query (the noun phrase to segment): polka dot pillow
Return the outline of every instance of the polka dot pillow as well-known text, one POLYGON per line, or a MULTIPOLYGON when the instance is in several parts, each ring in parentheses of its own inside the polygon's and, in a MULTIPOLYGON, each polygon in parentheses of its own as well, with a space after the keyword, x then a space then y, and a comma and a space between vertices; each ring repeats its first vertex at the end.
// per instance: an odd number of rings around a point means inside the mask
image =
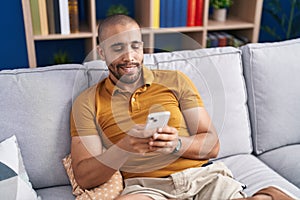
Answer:
POLYGON ((93 199, 102 200, 112 200, 119 196, 123 189, 123 181, 121 173, 118 171, 112 176, 110 180, 103 184, 99 186, 89 190, 82 189, 77 183, 74 177, 73 171, 72 168, 71 163, 72 161, 71 156, 69 153, 63 160, 63 164, 68 176, 72 186, 73 192, 73 193, 76 197, 76 200, 95 200, 93 199))

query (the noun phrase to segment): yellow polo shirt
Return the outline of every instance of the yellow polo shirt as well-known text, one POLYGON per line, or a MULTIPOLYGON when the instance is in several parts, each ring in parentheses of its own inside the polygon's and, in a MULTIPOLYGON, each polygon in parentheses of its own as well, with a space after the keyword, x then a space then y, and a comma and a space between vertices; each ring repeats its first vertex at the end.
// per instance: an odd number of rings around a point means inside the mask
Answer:
MULTIPOLYGON (((176 128, 181 136, 188 136, 189 134, 181 111, 187 109, 195 107, 202 107, 203 103, 199 94, 196 88, 188 77, 179 71, 161 70, 150 70, 145 67, 142 68, 144 84, 133 93, 120 89, 108 78, 107 78, 81 93, 75 101, 72 108, 71 121, 71 136, 100 134, 103 143, 106 148, 122 139, 134 124, 145 124, 147 116, 150 112, 166 111, 170 111, 171 115, 168 125, 176 128)), ((143 155, 132 155, 121 169, 124 178, 137 177, 164 177, 176 172, 192 167, 198 167, 207 162, 207 160, 195 160, 178 157, 169 154, 167 155, 161 153, 156 152, 143 155)))

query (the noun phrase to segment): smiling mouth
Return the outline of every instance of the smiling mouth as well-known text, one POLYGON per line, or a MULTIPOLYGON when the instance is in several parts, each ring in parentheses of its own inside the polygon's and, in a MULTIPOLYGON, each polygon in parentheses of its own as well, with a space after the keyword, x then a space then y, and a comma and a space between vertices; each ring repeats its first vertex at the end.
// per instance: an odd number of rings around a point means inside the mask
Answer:
POLYGON ((135 68, 137 68, 135 66, 133 67, 122 67, 121 69, 126 73, 133 73, 135 68))
POLYGON ((117 68, 130 68, 139 66, 139 64, 137 63, 125 63, 121 64, 119 64, 118 63, 117 68))
POLYGON ((125 73, 129 73, 134 72, 132 71, 140 65, 136 63, 127 63, 125 64, 121 64, 117 65, 117 68, 122 69, 125 73))

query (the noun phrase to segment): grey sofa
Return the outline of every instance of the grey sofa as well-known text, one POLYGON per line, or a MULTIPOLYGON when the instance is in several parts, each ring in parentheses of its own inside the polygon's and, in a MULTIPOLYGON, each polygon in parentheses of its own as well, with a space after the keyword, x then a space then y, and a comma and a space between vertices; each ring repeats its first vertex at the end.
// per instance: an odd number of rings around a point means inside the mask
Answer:
MULTIPOLYGON (((287 41, 261 44, 249 44, 239 49, 230 47, 171 52, 145 55, 144 64, 150 68, 180 70, 187 74, 194 82, 200 93, 218 131, 221 144, 221 150, 217 160, 223 161, 232 171, 236 179, 247 185, 245 192, 249 195, 262 188, 271 185, 280 187, 294 197, 300 199, 300 105, 300 39, 287 41)), ((29 179, 34 189, 43 200, 74 199, 69 181, 61 161, 70 151, 69 116, 72 103, 80 92, 107 76, 107 68, 102 61, 93 61, 82 64, 61 65, 32 69, 4 70, 0 72, 0 142, 12 135, 16 135, 29 179)))

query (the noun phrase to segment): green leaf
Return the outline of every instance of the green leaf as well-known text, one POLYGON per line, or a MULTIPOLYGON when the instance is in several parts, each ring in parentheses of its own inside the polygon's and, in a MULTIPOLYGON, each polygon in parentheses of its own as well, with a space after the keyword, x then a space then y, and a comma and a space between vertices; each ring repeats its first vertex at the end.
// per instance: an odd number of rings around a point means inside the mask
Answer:
POLYGON ((210 0, 210 6, 211 6, 216 9, 224 8, 228 8, 233 4, 233 0, 210 0))
POLYGON ((276 31, 273 29, 272 29, 268 26, 261 26, 261 29, 266 32, 273 37, 278 40, 281 40, 281 38, 277 33, 276 35, 276 31))
POLYGON ((121 14, 128 15, 129 13, 128 9, 126 7, 121 4, 117 5, 111 5, 108 10, 106 14, 108 16, 116 14, 121 14))
POLYGON ((300 35, 300 13, 298 13, 298 14, 294 16, 292 25, 291 30, 292 36, 295 37, 299 37, 300 35))

